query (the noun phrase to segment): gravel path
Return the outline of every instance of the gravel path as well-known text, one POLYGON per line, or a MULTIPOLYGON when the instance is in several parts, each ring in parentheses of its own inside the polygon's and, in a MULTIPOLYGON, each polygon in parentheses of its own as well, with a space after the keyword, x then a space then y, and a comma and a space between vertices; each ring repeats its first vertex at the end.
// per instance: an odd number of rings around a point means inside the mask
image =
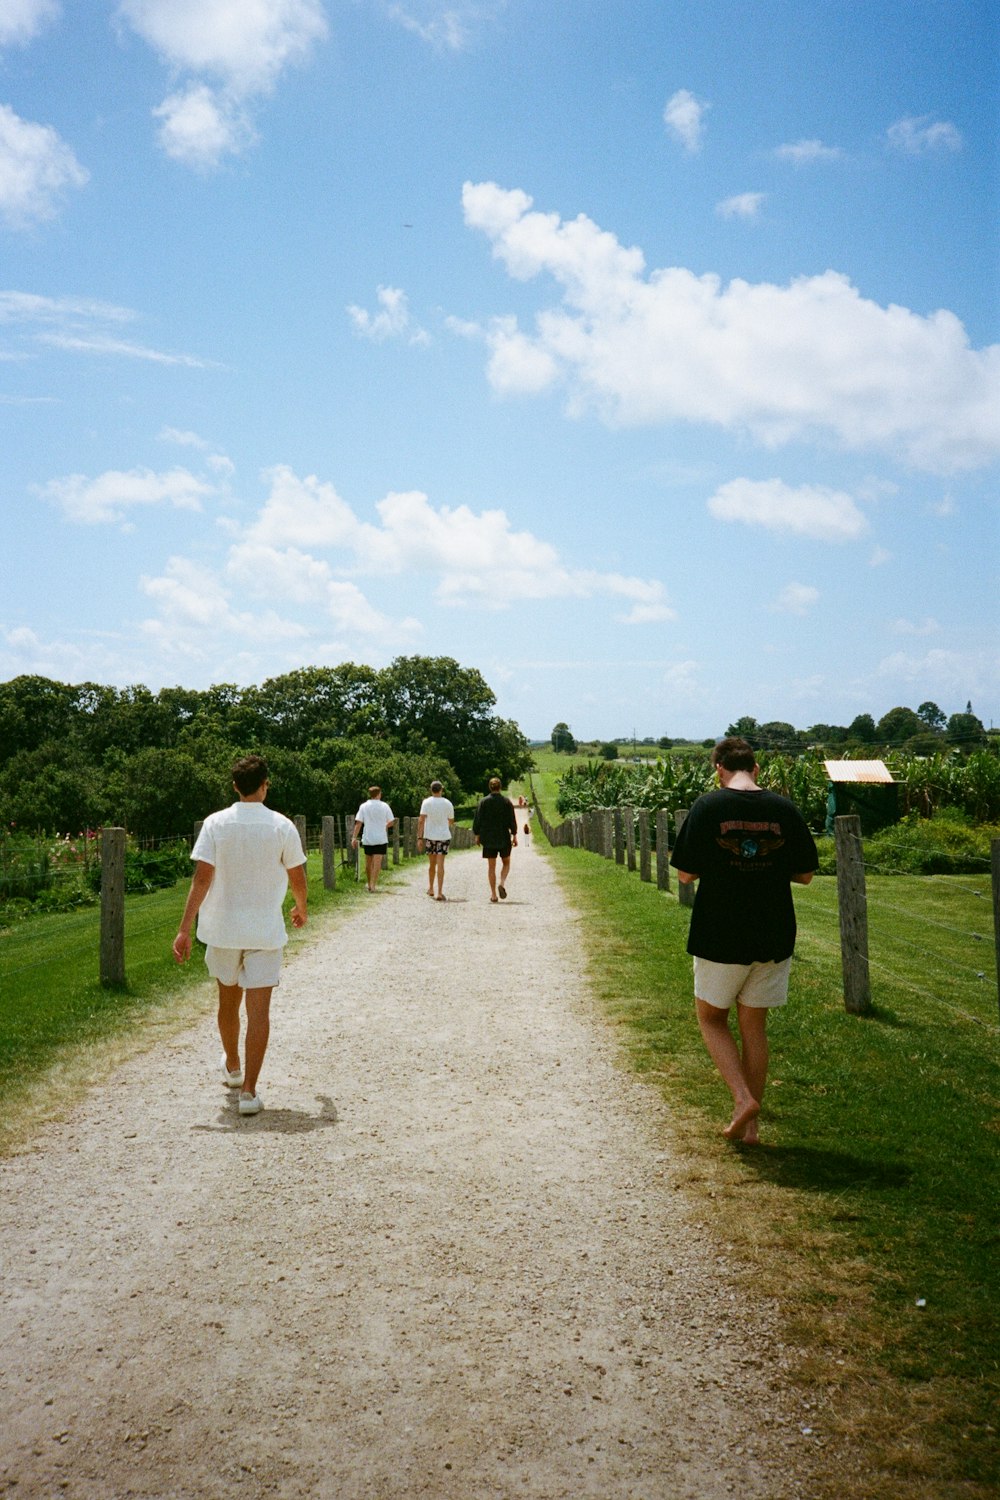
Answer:
POLYGON ((110 1500, 130 1496, 207 1500, 230 1492, 295 1500, 481 1500, 519 1496, 532 1500, 774 1500, 809 1495, 801 1466, 802 1440, 782 1388, 783 1359, 761 1308, 746 1305, 738 1277, 685 1198, 683 1144, 656 1093, 619 1066, 614 1037, 589 998, 570 915, 546 860, 521 842, 505 904, 489 905, 483 863, 474 852, 448 858, 445 904, 427 900, 423 866, 408 866, 357 911, 296 950, 274 1002, 261 1116, 242 1120, 218 1077, 212 990, 205 984, 206 1020, 97 1086, 64 1123, 43 1128, 29 1152, 1 1164, 0 1493, 110 1500))

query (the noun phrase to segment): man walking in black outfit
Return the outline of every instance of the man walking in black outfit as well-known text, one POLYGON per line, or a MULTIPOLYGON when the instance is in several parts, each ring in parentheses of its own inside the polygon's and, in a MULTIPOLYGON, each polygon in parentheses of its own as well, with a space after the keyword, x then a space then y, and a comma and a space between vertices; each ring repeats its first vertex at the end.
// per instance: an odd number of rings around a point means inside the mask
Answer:
POLYGON ((517 845, 517 824, 515 811, 512 802, 502 794, 500 778, 494 777, 489 780, 489 793, 480 801, 474 817, 473 830, 477 843, 481 845, 483 856, 487 861, 491 903, 507 898, 506 883, 508 879, 512 847, 517 845), (498 857, 501 861, 499 885, 497 881, 496 863, 498 857))
POLYGON ((694 956, 694 983, 698 1021, 706 1048, 733 1097, 733 1114, 722 1134, 750 1145, 758 1143, 758 1121, 770 1057, 766 1032, 768 1010, 786 1003, 796 926, 790 885, 810 883, 818 863, 816 846, 801 814, 790 800, 757 786, 758 767, 753 749, 744 739, 726 738, 711 752, 720 787, 697 798, 682 826, 671 859, 682 884, 699 880, 686 949, 694 956), (729 1028, 730 1010, 736 1005, 740 1047, 729 1028))

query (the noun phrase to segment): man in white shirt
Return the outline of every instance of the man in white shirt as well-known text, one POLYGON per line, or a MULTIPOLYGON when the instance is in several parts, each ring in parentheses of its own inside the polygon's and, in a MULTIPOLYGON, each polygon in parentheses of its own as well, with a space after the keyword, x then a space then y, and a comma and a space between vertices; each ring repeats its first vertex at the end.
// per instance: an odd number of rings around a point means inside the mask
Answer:
POLYGON ((388 832, 394 825, 395 819, 390 806, 382 800, 380 786, 370 786, 368 800, 361 804, 356 815, 351 847, 356 849, 360 838, 365 853, 367 890, 370 894, 375 891, 383 862, 388 850, 388 832))
POLYGON ((423 847, 428 856, 428 895, 434 898, 436 882, 436 899, 444 902, 443 887, 445 860, 451 840, 455 816, 454 807, 450 800, 444 797, 442 782, 435 780, 430 785, 430 796, 423 800, 418 819, 418 848, 423 847))
POLYGON ((287 941, 282 907, 289 885, 293 894, 292 924, 299 929, 307 922, 306 858, 294 823, 263 805, 269 784, 267 762, 254 754, 237 761, 231 773, 239 801, 205 819, 192 851, 196 869, 172 952, 181 964, 191 956, 191 926, 198 915, 197 936, 206 946, 206 965, 219 986, 218 1026, 224 1050, 221 1066, 227 1086, 240 1089, 239 1112, 243 1115, 257 1114, 263 1106, 256 1088, 269 1037, 269 1009, 272 990, 279 982, 283 947, 287 941), (244 1068, 239 1061, 240 1007, 245 991, 247 1018, 244 1068))

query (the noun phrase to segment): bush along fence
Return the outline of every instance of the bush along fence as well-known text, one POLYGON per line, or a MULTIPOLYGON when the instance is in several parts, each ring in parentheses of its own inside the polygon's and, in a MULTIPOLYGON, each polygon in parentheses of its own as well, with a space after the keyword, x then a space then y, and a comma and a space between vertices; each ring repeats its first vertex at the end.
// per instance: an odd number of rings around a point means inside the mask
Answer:
MULTIPOLYGON (((132 853, 125 828, 113 827, 98 831, 99 858, 94 867, 100 877, 100 983, 108 987, 123 987, 126 983, 125 936, 125 893, 130 888, 127 873, 132 853)), ((304 816, 294 817, 304 854, 319 851, 322 857, 322 881, 327 890, 336 890, 338 868, 353 880, 361 880, 364 871, 358 850, 351 847, 355 819, 353 815, 325 815, 318 829, 308 830, 304 816)), ((404 816, 397 819, 390 832, 389 860, 393 866, 418 857, 418 817, 404 816)), ((471 830, 456 823, 452 832, 452 849, 457 851, 474 847, 475 840, 471 830)), ((171 840, 170 845, 192 847, 203 824, 196 822, 192 838, 171 840)))
MULTIPOLYGON (((535 816, 551 846, 582 849, 638 872, 641 880, 651 882, 654 862, 658 890, 671 892, 669 857, 671 815, 665 810, 625 807, 593 808, 552 825, 535 801, 535 816)), ((877 875, 878 867, 866 866, 860 818, 852 814, 835 818, 837 904, 844 1003, 847 1012, 862 1015, 872 1012, 871 969, 877 965, 869 956, 869 902, 866 869, 877 875)), ((950 927, 948 923, 928 921, 984 949, 992 945, 1000 1015, 1000 839, 992 839, 990 861, 983 861, 982 886, 988 886, 992 909, 992 933, 950 927)), ((683 906, 694 903, 695 885, 678 883, 677 898, 683 906)), ((953 967, 955 963, 916 943, 908 943, 928 960, 953 967)), ((986 981, 987 969, 965 965, 978 981, 986 981)), ((684 810, 674 812, 674 830, 679 829, 687 814, 684 810)), ((988 894, 984 891, 970 891, 970 895, 980 901, 988 894)), ((923 880, 955 880, 948 876, 926 876, 923 880)))

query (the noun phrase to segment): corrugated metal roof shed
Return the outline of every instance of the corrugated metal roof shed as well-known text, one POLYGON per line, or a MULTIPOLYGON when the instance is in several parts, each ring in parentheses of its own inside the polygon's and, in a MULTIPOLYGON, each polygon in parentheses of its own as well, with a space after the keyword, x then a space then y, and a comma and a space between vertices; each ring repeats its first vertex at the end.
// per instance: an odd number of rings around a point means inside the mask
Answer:
POLYGON ((882 760, 878 760, 826 760, 824 766, 831 782, 836 783, 877 784, 894 784, 894 779, 882 760))

